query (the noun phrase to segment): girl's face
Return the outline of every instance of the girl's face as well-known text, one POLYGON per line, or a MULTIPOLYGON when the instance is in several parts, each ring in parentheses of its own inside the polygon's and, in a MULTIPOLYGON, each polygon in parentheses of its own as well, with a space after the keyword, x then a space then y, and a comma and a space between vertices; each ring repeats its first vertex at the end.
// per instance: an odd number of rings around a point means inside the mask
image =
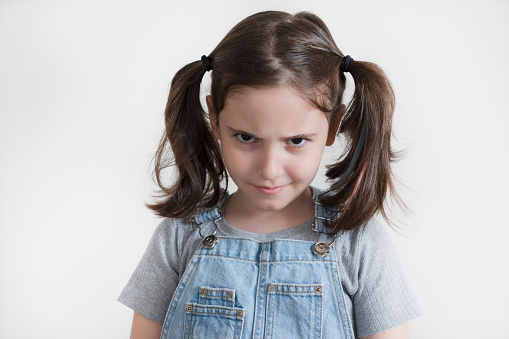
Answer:
POLYGON ((220 140, 225 165, 232 179, 238 187, 235 197, 243 203, 243 207, 254 213, 262 212, 291 211, 293 206, 297 208, 302 203, 310 203, 310 192, 308 188, 317 172, 325 146, 333 143, 338 123, 333 123, 330 128, 325 113, 312 107, 307 100, 300 96, 298 90, 288 86, 258 88, 244 87, 232 91, 227 98, 223 110, 218 114, 213 110, 211 97, 206 97, 211 119, 211 124, 214 137, 220 140))

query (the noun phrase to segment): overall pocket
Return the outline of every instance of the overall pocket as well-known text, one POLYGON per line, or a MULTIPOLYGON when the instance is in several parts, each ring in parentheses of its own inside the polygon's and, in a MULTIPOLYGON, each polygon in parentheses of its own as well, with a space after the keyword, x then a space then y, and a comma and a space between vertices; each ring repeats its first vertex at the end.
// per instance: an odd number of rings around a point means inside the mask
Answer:
POLYGON ((184 339, 191 338, 195 339, 202 338, 215 338, 236 339, 241 337, 244 317, 244 310, 241 308, 234 307, 235 291, 230 289, 223 288, 201 287, 199 294, 198 303, 187 303, 185 307, 184 330, 184 339))
POLYGON ((323 289, 321 285, 313 284, 308 285, 280 284, 270 284, 268 288, 266 330, 266 334, 265 338, 306 338, 321 339, 322 319, 322 309, 323 289))

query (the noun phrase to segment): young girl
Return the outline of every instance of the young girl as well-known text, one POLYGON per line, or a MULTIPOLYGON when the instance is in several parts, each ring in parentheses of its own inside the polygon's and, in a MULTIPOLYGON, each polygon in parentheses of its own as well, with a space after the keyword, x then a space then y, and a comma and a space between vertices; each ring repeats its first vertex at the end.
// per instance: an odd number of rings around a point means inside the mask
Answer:
POLYGON ((183 67, 173 79, 165 112, 166 131, 156 154, 156 179, 162 191, 159 201, 149 207, 165 218, 157 229, 140 263, 118 300, 135 310, 131 338, 408 338, 407 322, 422 312, 403 277, 388 235, 372 216, 379 212, 384 215, 384 200, 393 187, 390 165, 393 155, 390 144, 394 97, 390 84, 380 68, 371 63, 356 61, 339 50, 321 19, 310 13, 263 12, 251 16, 236 25, 210 54, 183 67), (331 146, 339 133, 348 140, 348 146, 335 164, 329 166, 327 174, 331 187, 324 192, 309 186, 317 172, 325 146, 331 146), (206 71, 212 71, 211 93, 207 97, 208 117, 200 102, 200 84, 206 71), (343 96, 347 71, 354 78, 355 90, 352 100, 345 108, 343 96), (169 188, 163 182, 163 171, 172 161, 178 176, 169 188), (228 175, 239 189, 233 194, 226 193, 228 175), (173 158, 169 159, 169 144, 173 158))

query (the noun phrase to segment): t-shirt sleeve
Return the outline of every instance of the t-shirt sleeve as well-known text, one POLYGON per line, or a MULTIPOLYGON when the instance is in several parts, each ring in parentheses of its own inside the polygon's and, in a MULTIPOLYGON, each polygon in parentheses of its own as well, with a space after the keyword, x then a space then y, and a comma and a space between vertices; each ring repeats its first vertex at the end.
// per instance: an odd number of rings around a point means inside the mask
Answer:
POLYGON ((173 293, 178 283, 179 277, 178 271, 179 267, 178 252, 177 246, 178 242, 177 235, 170 219, 164 219, 156 229, 142 258, 130 279, 120 295, 118 301, 131 308, 136 312, 151 320, 161 324, 163 323, 173 293))
POLYGON ((383 331, 404 323, 422 314, 422 311, 403 274, 397 254, 389 235, 383 226, 374 219, 359 231, 355 252, 356 257, 357 290, 352 296, 357 334, 360 338, 383 331))

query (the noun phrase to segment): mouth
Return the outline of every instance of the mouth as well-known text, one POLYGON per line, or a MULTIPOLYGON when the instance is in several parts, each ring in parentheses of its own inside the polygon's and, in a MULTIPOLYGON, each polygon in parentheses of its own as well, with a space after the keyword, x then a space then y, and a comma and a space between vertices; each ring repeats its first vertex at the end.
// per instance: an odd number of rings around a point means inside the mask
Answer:
POLYGON ((268 195, 273 195, 277 194, 283 190, 285 186, 274 186, 270 187, 264 186, 256 186, 255 184, 256 189, 262 193, 268 195))

